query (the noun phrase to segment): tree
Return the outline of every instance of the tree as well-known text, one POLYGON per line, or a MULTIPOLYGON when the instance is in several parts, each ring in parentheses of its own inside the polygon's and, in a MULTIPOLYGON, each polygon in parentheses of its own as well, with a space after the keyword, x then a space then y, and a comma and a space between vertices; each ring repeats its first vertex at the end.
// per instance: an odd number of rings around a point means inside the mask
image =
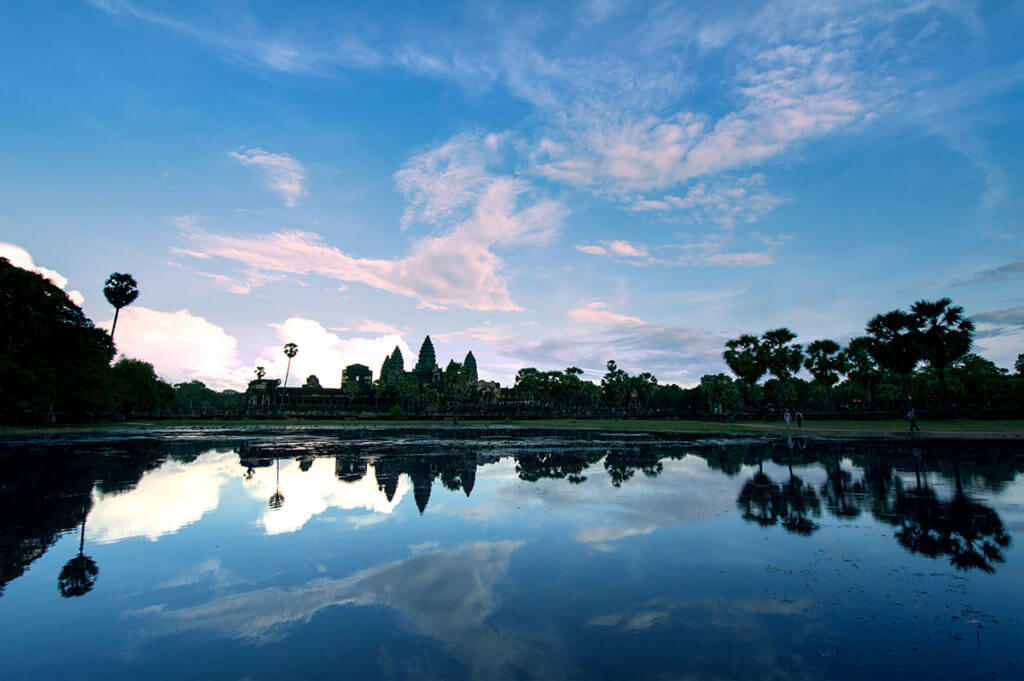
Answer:
POLYGON ((849 368, 849 364, 840 345, 834 341, 826 339, 814 341, 807 346, 807 356, 804 362, 804 367, 813 375, 815 380, 827 390, 830 402, 832 388, 840 379, 841 375, 846 373, 849 368))
POLYGON ((284 353, 288 359, 285 378, 283 387, 287 387, 288 375, 289 377, 291 360, 298 354, 298 346, 294 343, 290 342, 284 345, 283 350, 284 353))
POLYGON ((794 374, 799 371, 803 357, 801 345, 791 343, 798 336, 787 328, 783 327, 765 332, 762 336, 764 360, 770 373, 777 378, 780 384, 780 389, 777 393, 780 408, 784 396, 789 394, 787 387, 794 374))
POLYGON ((918 345, 921 356, 938 374, 941 395, 944 402, 948 400, 947 371, 951 364, 968 353, 973 342, 974 324, 969 318, 964 317, 963 307, 952 305, 951 299, 947 297, 931 302, 923 300, 915 302, 911 308, 911 312, 919 329, 918 334, 918 345))
POLYGON ((96 327, 68 297, 66 293, 38 274, 21 269, 0 258, 0 390, 0 411, 14 412, 26 410, 85 410, 105 407, 109 398, 110 362, 114 355, 114 347, 109 333, 96 327))
POLYGON ((701 378, 700 387, 700 393, 710 411, 717 414, 728 414, 737 412, 741 404, 739 391, 734 381, 727 375, 722 373, 715 375, 706 375, 701 378))
POLYGON ((150 413, 168 408, 174 403, 174 391, 172 387, 157 376, 151 363, 123 357, 111 368, 114 401, 117 409, 125 413, 150 413))
POLYGON ((758 337, 746 334, 738 338, 729 340, 726 344, 726 350, 723 354, 724 360, 736 376, 751 386, 755 385, 764 376, 768 369, 765 354, 765 349, 758 337))
POLYGON ((909 398, 908 378, 921 359, 918 337, 919 323, 915 316, 904 311, 897 309, 884 314, 877 315, 868 322, 866 330, 872 341, 869 350, 872 356, 881 368, 891 371, 899 376, 904 396, 909 398))
POLYGON ((873 398, 874 386, 878 384, 879 376, 878 368, 872 354, 874 340, 864 336, 851 339, 844 351, 844 355, 848 363, 847 374, 850 380, 865 391, 866 401, 870 406, 873 398))
POLYGON ((1024 376, 1024 353, 1018 355, 1014 367, 1018 375, 1024 376))
POLYGON ((615 360, 609 360, 606 365, 607 371, 601 382, 602 391, 605 402, 610 406, 620 408, 626 406, 630 393, 630 385, 628 373, 618 367, 615 360))
POLYGON ((120 309, 129 305, 136 300, 139 294, 137 283, 131 274, 114 272, 107 279, 104 286, 103 292, 107 300, 115 309, 115 314, 110 334, 113 340, 120 309))

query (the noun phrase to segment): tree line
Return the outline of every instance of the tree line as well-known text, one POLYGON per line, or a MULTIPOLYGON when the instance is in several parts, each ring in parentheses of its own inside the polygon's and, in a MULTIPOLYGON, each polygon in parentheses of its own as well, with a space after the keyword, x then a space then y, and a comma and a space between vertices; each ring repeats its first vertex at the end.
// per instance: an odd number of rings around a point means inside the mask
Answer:
MULTIPOLYGON (((818 339, 803 347, 789 328, 772 329, 760 335, 745 334, 726 342, 723 358, 733 374, 708 374, 693 388, 661 383, 649 371, 631 375, 611 359, 600 382, 586 380, 579 366, 547 372, 530 366, 519 370, 511 388, 479 380, 472 352, 463 363, 452 361, 426 384, 413 372, 391 371, 367 388, 347 384, 347 408, 382 415, 477 415, 495 417, 574 417, 631 415, 722 416, 769 416, 787 408, 811 411, 901 410, 909 405, 966 408, 1024 408, 1024 354, 1017 359, 1015 376, 972 351, 975 325, 949 298, 914 303, 908 311, 896 309, 868 320, 864 333, 843 345, 831 339, 818 339), (803 369, 812 379, 800 378, 803 369)), ((159 415, 245 415, 245 401, 240 391, 213 391, 198 380, 171 385, 159 378, 151 364, 116 354, 113 338, 120 310, 136 301, 140 291, 131 274, 113 273, 103 289, 115 312, 111 333, 96 327, 65 292, 40 275, 16 267, 0 257, 0 398, 0 416, 8 420, 52 420, 58 412, 68 419, 80 419, 107 413, 159 415)), ((401 355, 388 358, 389 368, 401 367, 401 355)), ((285 352, 290 360, 299 349, 290 343, 285 352)), ((319 389, 319 381, 310 376, 305 387, 319 389)))

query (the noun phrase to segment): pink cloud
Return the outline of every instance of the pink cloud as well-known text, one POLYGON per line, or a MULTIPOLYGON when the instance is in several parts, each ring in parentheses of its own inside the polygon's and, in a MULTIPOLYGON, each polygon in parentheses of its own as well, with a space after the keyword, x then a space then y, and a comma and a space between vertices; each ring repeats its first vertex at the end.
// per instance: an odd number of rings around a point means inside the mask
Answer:
POLYGON ((616 313, 608 310, 606 304, 598 300, 573 309, 568 312, 569 319, 577 323, 605 326, 616 325, 644 325, 645 323, 642 319, 616 313))

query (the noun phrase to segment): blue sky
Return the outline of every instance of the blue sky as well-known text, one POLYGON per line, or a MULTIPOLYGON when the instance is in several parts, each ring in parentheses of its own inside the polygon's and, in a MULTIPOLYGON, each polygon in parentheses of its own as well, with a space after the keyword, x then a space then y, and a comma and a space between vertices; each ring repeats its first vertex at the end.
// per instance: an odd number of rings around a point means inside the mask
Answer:
POLYGON ((423 335, 430 332, 443 363, 475 350, 483 377, 509 382, 519 366, 582 367, 596 378, 607 359, 687 386, 722 368, 721 345, 728 336, 787 325, 805 341, 856 336, 872 314, 949 294, 979 322, 978 350, 1005 367, 1023 350, 1024 71, 1022 3, 942 1, 468 4, 206 3, 96 0, 60 3, 6 3, 0 10, 0 251, 82 293, 85 311, 100 323, 113 316, 99 289, 110 271, 130 271, 143 292, 118 325, 119 350, 149 360, 171 381, 198 378, 218 387, 242 386, 258 363, 283 375, 282 342, 301 345, 292 375, 318 374, 325 385, 336 385, 342 365, 361 360, 377 371, 386 350, 401 343, 409 365, 423 335))

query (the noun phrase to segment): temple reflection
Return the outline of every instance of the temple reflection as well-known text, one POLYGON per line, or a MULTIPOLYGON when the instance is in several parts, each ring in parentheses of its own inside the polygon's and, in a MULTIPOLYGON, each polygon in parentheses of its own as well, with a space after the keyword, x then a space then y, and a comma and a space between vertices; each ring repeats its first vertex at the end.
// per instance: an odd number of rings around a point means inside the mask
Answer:
POLYGON ((570 438, 541 446, 464 440, 352 441, 327 439, 291 444, 262 441, 141 441, 46 452, 44 456, 30 448, 0 451, 5 473, 0 498, 5 527, 0 546, 0 588, 21 575, 65 534, 77 532, 78 550, 57 576, 61 595, 71 597, 90 592, 100 568, 85 552, 86 545, 139 536, 153 540, 179 530, 219 505, 221 485, 240 483, 250 498, 262 500, 266 533, 292 532, 328 508, 390 514, 410 490, 418 515, 424 515, 438 494, 458 493, 470 499, 483 469, 505 458, 520 485, 560 480, 592 489, 625 490, 662 475, 670 462, 696 457, 711 473, 735 480, 730 505, 747 522, 805 537, 818 532, 826 521, 843 523, 866 516, 892 528, 892 539, 909 553, 945 561, 959 570, 995 571, 1012 539, 998 512, 974 494, 1004 489, 1024 467, 1024 462, 1012 445, 966 446, 954 443, 918 443, 916 448, 898 443, 813 441, 691 442, 652 438, 632 441, 570 438))

